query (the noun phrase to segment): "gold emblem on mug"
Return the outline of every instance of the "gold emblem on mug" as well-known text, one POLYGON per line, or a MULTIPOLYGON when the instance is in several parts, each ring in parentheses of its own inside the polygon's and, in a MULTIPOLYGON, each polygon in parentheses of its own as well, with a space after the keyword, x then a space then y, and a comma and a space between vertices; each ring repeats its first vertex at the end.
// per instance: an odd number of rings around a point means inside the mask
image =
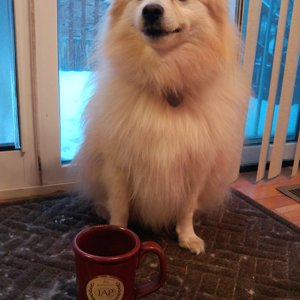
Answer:
POLYGON ((103 276, 99 276, 89 281, 86 287, 86 293, 88 297, 89 300, 118 300, 122 299, 124 292, 124 286, 123 284, 118 278, 106 275, 103 276))

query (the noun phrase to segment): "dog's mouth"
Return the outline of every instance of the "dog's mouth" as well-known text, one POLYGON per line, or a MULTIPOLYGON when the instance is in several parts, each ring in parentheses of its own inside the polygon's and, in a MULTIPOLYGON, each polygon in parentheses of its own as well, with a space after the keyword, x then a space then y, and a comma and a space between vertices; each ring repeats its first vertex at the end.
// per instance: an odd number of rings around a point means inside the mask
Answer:
POLYGON ((180 33, 182 29, 180 28, 176 28, 175 30, 171 31, 164 30, 163 28, 154 27, 150 26, 152 27, 144 27, 143 31, 142 32, 148 37, 153 38, 151 39, 156 39, 170 35, 178 33, 180 33))

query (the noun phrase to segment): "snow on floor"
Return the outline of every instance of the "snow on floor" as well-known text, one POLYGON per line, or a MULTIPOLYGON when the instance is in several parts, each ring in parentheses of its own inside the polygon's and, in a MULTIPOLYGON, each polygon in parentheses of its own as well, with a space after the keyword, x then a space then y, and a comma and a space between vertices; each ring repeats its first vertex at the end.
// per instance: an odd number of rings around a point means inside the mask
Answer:
MULTIPOLYGON (((82 135, 81 116, 84 108, 93 90, 88 84, 91 72, 85 71, 75 72, 77 71, 59 71, 60 87, 60 105, 61 127, 61 161, 71 161, 75 155, 82 140, 82 135)), ((267 100, 260 101, 256 98, 252 97, 249 102, 249 108, 245 130, 245 138, 248 140, 260 138, 262 137, 264 126, 264 122, 267 111, 267 100)), ((297 127, 297 123, 299 111, 299 104, 294 104, 291 108, 290 119, 288 127, 288 135, 293 135, 297 127)), ((276 121, 278 117, 279 107, 277 104, 275 107, 272 130, 272 135, 274 137, 276 121)))

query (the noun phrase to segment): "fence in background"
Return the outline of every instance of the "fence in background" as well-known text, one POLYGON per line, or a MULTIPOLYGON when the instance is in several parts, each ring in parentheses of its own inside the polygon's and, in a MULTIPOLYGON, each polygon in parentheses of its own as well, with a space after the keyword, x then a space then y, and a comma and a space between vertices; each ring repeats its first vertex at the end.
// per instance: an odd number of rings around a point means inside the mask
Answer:
POLYGON ((58 0, 58 33, 59 55, 59 64, 60 70, 69 71, 80 71, 89 69, 87 58, 90 57, 91 52, 98 25, 104 14, 109 4, 109 0, 58 0))

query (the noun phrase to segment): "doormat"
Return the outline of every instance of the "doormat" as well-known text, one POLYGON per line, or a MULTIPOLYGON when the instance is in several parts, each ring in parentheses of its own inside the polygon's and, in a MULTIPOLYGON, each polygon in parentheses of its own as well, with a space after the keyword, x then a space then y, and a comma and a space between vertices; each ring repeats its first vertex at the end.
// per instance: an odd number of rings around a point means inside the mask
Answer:
POLYGON ((285 186, 277 187, 276 189, 280 192, 291 198, 300 203, 300 185, 293 185, 289 186, 285 186))
MULTIPOLYGON (((142 241, 153 240, 159 243, 165 251, 168 261, 168 275, 166 284, 156 292, 145 298, 149 300, 232 299, 300 299, 300 234, 253 204, 250 200, 235 192, 231 199, 223 210, 213 215, 201 216, 195 220, 195 232, 206 241, 206 252, 197 256, 191 254, 187 251, 178 247, 175 233, 171 232, 152 233, 136 225, 129 226, 139 235, 142 241)), ((71 247, 71 242, 76 233, 86 227, 105 222, 95 215, 88 202, 74 194, 65 194, 57 196, 0 205, 0 299, 11 300, 38 299, 68 300, 76 298, 76 285, 74 257, 71 247)), ((137 281, 147 282, 157 274, 159 265, 155 257, 150 255, 143 260, 137 273, 137 281)))

